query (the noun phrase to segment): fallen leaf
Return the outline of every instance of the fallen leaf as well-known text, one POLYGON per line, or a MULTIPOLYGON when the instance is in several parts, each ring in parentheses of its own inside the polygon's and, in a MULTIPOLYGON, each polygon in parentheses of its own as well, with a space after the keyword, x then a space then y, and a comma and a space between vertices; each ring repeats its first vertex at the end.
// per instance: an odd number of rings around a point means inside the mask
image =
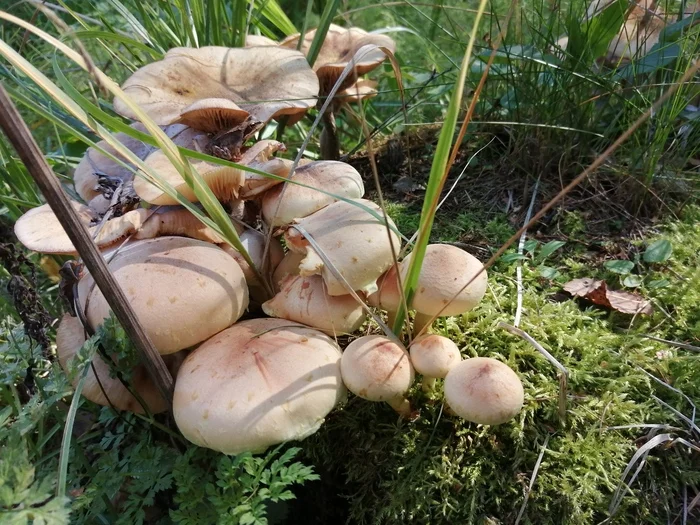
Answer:
POLYGON ((627 314, 639 314, 650 315, 654 312, 651 303, 640 295, 635 293, 608 289, 605 281, 588 278, 582 278, 570 281, 564 285, 564 290, 576 297, 584 298, 597 305, 612 309, 627 314))

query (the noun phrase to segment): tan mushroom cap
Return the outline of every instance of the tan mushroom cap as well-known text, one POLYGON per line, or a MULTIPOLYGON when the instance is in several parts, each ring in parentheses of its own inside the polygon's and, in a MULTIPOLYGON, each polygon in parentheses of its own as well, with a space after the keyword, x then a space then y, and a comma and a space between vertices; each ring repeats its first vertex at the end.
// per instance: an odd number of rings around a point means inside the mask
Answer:
POLYGON ((293 162, 287 159, 277 158, 273 156, 276 152, 286 152, 286 147, 283 143, 273 140, 263 140, 255 143, 243 153, 238 163, 276 176, 277 178, 268 177, 250 172, 245 172, 245 181, 240 193, 241 199, 251 199, 263 193, 272 187, 283 182, 279 178, 288 178, 293 162))
MULTIPOLYGON (((109 267, 155 346, 161 354, 170 354, 198 343, 236 322, 248 307, 248 291, 243 273, 235 260, 216 245, 183 237, 160 237, 128 244, 110 259, 109 267)), ((95 286, 92 277, 88 275, 80 281, 78 288, 81 308, 88 304, 86 318, 92 327, 98 327, 109 314, 110 308, 100 290, 95 286)))
MULTIPOLYGON (((78 194, 87 202, 101 195, 98 189, 100 174, 116 181, 120 181, 125 184, 133 181, 135 168, 131 163, 127 162, 118 155, 113 147, 103 140, 96 145, 101 149, 125 162, 127 167, 123 166, 100 152, 97 147, 89 148, 75 170, 73 177, 74 185, 78 194)), ((194 137, 197 133, 180 124, 176 124, 163 128, 164 133, 179 146, 190 147, 194 137)), ((140 159, 146 158, 155 148, 123 133, 116 133, 115 138, 124 145, 140 159)), ((140 123, 134 123, 130 126, 138 131, 146 133, 144 126, 140 123)))
POLYGON ((241 123, 249 116, 248 112, 242 109, 234 102, 228 99, 222 98, 206 98, 195 102, 182 110, 179 122, 192 128, 210 133, 215 133, 221 130, 230 129, 241 123))
POLYGON ((321 277, 316 275, 304 277, 298 275, 287 277, 281 284, 281 290, 271 299, 262 304, 263 311, 269 316, 296 321, 320 330, 330 335, 335 335, 351 333, 359 329, 366 317, 363 307, 350 295, 330 296, 326 293, 324 283, 321 277))
POLYGON ((377 90, 378 82, 370 79, 359 79, 358 81, 342 91, 339 91, 336 95, 337 102, 341 104, 344 103, 350 104, 352 103, 356 104, 362 101, 373 97, 377 95, 377 90))
POLYGON ((489 358, 478 357, 465 360, 451 368, 445 379, 444 388, 445 398, 450 408, 459 416, 475 423, 487 425, 496 425, 504 423, 511 419, 521 411, 524 400, 524 392, 522 383, 515 372, 502 362, 489 358))
POLYGON ((370 401, 385 401, 395 407, 403 403, 405 394, 410 388, 414 379, 414 371, 410 361, 408 352, 399 344, 384 336, 376 335, 371 335, 358 338, 348 345, 342 354, 341 369, 343 381, 348 389, 356 395, 370 401))
MULTIPOLYGON (((344 28, 337 25, 331 24, 314 65, 314 70, 318 75, 321 86, 321 94, 327 94, 335 83, 340 77, 346 65, 355 59, 355 72, 357 76, 363 75, 376 68, 386 59, 386 55, 381 49, 369 47, 374 46, 385 47, 393 53, 395 49, 395 43, 389 36, 369 33, 359 28, 344 28)), ((311 44, 316 33, 316 28, 306 33, 301 49, 304 54, 308 54, 311 44)), ((288 37, 281 42, 279 46, 296 49, 300 35, 296 34, 288 37)), ((356 79, 353 74, 349 74, 341 85, 341 91, 354 83, 356 79)))
MULTIPOLYGON (((364 207, 343 201, 338 201, 303 219, 298 222, 317 244, 330 262, 344 278, 353 290, 371 293, 377 289, 376 281, 393 263, 392 245, 389 240, 390 235, 394 249, 398 252, 401 243, 392 220, 387 218, 390 228, 387 230, 383 219, 377 218, 365 208, 372 210, 380 217, 384 217, 381 208, 373 202, 362 199, 351 199, 364 207)), ((285 240, 289 250, 306 255, 300 266, 300 274, 304 276, 320 274, 326 284, 329 295, 345 295, 349 292, 345 284, 334 275, 298 229, 294 225, 285 232, 285 240)))
MULTIPOLYGON (((284 256, 283 249, 278 239, 271 239, 268 256, 270 264, 266 267, 263 263, 264 249, 266 240, 266 236, 257 230, 246 229, 239 236, 241 242, 258 270, 268 275, 276 268, 284 256)), ((253 270, 239 252, 228 244, 221 244, 222 249, 234 258, 242 270, 252 296, 255 292, 255 296, 265 296, 264 291, 255 289, 264 287, 259 281, 253 270)))
POLYGON ((415 339, 410 346, 409 350, 411 361, 416 371, 422 375, 431 378, 444 378, 452 367, 462 360, 461 355, 457 346, 453 341, 446 337, 434 334, 428 334, 415 339))
POLYGON ((162 206, 152 211, 139 230, 134 236, 134 239, 149 239, 161 236, 183 236, 211 243, 220 243, 224 241, 213 229, 203 223, 198 219, 187 209, 181 206, 162 206))
POLYGON ((315 330, 287 320, 273 319, 255 319, 241 322, 209 339, 191 354, 180 368, 175 387, 173 411, 178 428, 187 439, 195 444, 229 454, 263 451, 271 445, 291 440, 303 439, 317 431, 326 416, 345 395, 340 372, 341 352, 329 337, 315 330))
POLYGON ((300 271, 299 266, 306 255, 289 251, 284 256, 284 257, 277 266, 274 271, 272 278, 274 287, 277 292, 280 290, 282 281, 289 276, 298 276, 300 271))
MULTIPOLYGON (((19 241, 28 249, 42 253, 64 255, 78 255, 75 247, 48 204, 44 204, 28 211, 17 220, 14 226, 15 233, 19 241)), ((107 220, 102 225, 94 223, 99 219, 89 207, 75 201, 70 201, 73 207, 95 241, 98 247, 103 248, 114 244, 139 230, 147 216, 147 211, 142 209, 133 210, 121 216, 107 220)))
MULTIPOLYGON (((315 99, 318 94, 318 80, 301 53, 295 50, 269 46, 242 48, 231 48, 211 46, 199 48, 175 48, 168 51, 163 60, 148 65, 138 70, 123 84, 122 89, 158 124, 165 125, 177 122, 186 108, 203 99, 226 99, 232 101, 258 121, 267 122, 273 117, 302 115, 315 104, 315 99)), ((115 111, 128 118, 137 118, 120 99, 115 99, 114 104, 115 111)))
POLYGON ((262 215, 267 224, 274 227, 290 224, 294 219, 303 218, 335 202, 337 198, 313 189, 317 188, 337 196, 353 199, 363 197, 365 189, 360 174, 350 165, 342 162, 330 161, 319 161, 309 163, 296 169, 291 179, 310 188, 291 183, 286 185, 286 189, 281 185, 270 190, 263 195, 262 202, 262 215))
MULTIPOLYGON (((432 244, 427 246, 426 253, 411 306, 420 314, 431 317, 435 315, 446 316, 459 315, 472 309, 482 300, 487 288, 487 274, 480 261, 468 253, 454 246, 442 244, 432 244), (479 275, 451 302, 449 301, 477 274, 479 275)), ((401 303, 394 268, 391 268, 380 280, 380 289, 368 299, 371 304, 395 312, 401 303)), ((403 283, 405 282, 412 254, 410 254, 399 264, 403 283)))
POLYGON ((245 47, 268 46, 279 46, 278 42, 275 41, 267 37, 260 35, 256 35, 250 34, 246 36, 245 47))
MULTIPOLYGON (((220 201, 228 202, 236 198, 245 180, 245 175, 240 169, 216 164, 201 160, 189 159, 190 165, 201 177, 220 201)), ((190 202, 198 202, 198 198, 177 169, 162 150, 156 150, 147 157, 144 162, 166 182, 172 186, 190 202)), ((152 204, 161 205, 174 205, 179 203, 176 199, 168 195, 155 185, 151 183, 144 177, 137 177, 134 181, 134 190, 141 199, 152 204)))
MULTIPOLYGON (((86 380, 83 386, 82 395, 87 399, 99 405, 108 406, 113 405, 116 409, 140 413, 144 413, 144 409, 139 401, 135 398, 118 378, 111 376, 110 367, 99 354, 95 354, 92 360, 92 365, 87 374, 86 380)), ((57 356, 62 369, 68 374, 71 362, 86 341, 84 329, 78 318, 64 314, 58 326, 56 336, 57 356)), ((163 399, 155 385, 151 380, 144 365, 138 365, 132 372, 131 385, 142 399, 151 413, 157 413, 165 411, 168 407, 167 402, 163 399)), ((164 360, 170 372, 175 376, 185 357, 184 351, 168 356, 164 356, 164 360)), ((73 381, 73 387, 77 385, 79 378, 75 377, 73 381)))

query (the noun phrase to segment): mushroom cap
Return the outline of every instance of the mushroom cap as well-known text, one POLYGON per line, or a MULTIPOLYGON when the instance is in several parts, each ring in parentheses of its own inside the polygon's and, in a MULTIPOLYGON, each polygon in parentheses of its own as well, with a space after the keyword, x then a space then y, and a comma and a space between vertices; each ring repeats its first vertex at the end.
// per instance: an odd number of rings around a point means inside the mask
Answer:
MULTIPOLYGON (((264 194, 262 200, 262 215, 267 224, 274 227, 289 224, 295 219, 306 217, 319 210, 331 204, 337 200, 331 196, 312 189, 294 184, 286 184, 286 189, 281 185, 273 188, 264 194)), ((291 179, 311 187, 320 189, 338 196, 352 199, 363 197, 365 189, 360 174, 350 165, 342 162, 332 161, 318 161, 301 166, 296 169, 291 179)))
MULTIPOLYGON (((46 204, 29 210, 16 221, 14 228, 15 233, 19 241, 30 250, 43 253, 65 255, 77 255, 77 251, 50 206, 46 204)), ((99 248, 107 247, 138 231, 149 213, 144 209, 133 210, 121 216, 106 220, 103 225, 97 224, 93 225, 98 219, 97 215, 88 207, 75 201, 70 202, 81 221, 87 228, 99 248)))
POLYGON ((520 412, 524 401, 524 392, 522 383, 515 372, 502 362, 489 358, 478 357, 464 360, 451 368, 445 379, 444 386, 444 395, 448 404, 456 414, 465 419, 479 424, 494 425, 504 423, 512 418, 520 412))
POLYGON ((138 232, 134 235, 134 239, 148 239, 163 236, 184 236, 212 243, 222 243, 223 239, 211 228, 203 223, 198 219, 187 209, 181 206, 162 206, 155 209, 143 223, 138 232))
POLYGON ((182 109, 180 116, 179 123, 186 125, 192 128, 210 133, 215 133, 221 130, 230 129, 248 119, 249 113, 241 108, 234 102, 225 98, 206 98, 197 101, 182 109))
MULTIPOLYGON (((242 170, 228 166, 224 166, 200 160, 190 159, 190 163, 193 169, 196 170, 218 199, 224 202, 228 202, 236 198, 245 180, 245 176, 242 170)), ((164 180, 172 186, 190 202, 198 202, 198 198, 177 169, 162 150, 155 150, 143 161, 164 180)), ((177 200, 167 194, 143 177, 139 177, 134 180, 133 186, 138 196, 144 201, 157 205, 173 205, 178 204, 177 200)))
MULTIPOLYGON (((112 405, 117 409, 139 413, 143 413, 144 409, 139 402, 122 383, 118 378, 112 377, 109 366, 99 354, 95 354, 92 360, 92 368, 88 370, 86 380, 83 386, 82 395, 87 399, 99 405, 108 406, 112 405)), ((69 363, 80 350, 86 339, 83 327, 78 318, 64 314, 57 328, 56 339, 57 354, 59 362, 65 372, 69 373, 69 363)), ((131 385, 152 413, 164 412, 168 407, 167 402, 163 399, 154 383, 152 382, 144 365, 138 365, 132 370, 131 385)), ((163 358, 171 374, 176 375, 179 368, 185 357, 185 352, 179 352, 163 358)), ((73 387, 77 385, 79 378, 75 377, 73 381, 73 387)))
MULTIPOLYGON (((163 60, 152 63, 137 70, 121 87, 157 124, 164 125, 177 122, 186 108, 203 99, 227 99, 259 121, 266 122, 275 116, 304 114, 308 108, 313 107, 319 89, 318 80, 302 54, 295 50, 269 46, 242 48, 232 48, 210 46, 199 48, 175 48, 168 51, 163 60)), ((114 99, 114 110, 127 118, 136 119, 136 115, 119 99, 114 99)))
POLYGON ((357 79, 359 80, 342 91, 337 93, 336 96, 338 103, 358 103, 366 99, 371 98, 377 95, 377 90, 378 82, 370 79, 357 79))
MULTIPOLYGON (((294 161, 278 158, 272 156, 278 151, 286 152, 286 147, 283 143, 272 140, 265 140, 257 142, 244 152, 237 163, 284 178, 288 177, 294 161)), ((249 172, 245 172, 245 182, 240 194, 241 199, 251 199, 264 192, 283 181, 278 178, 273 178, 249 172)))
MULTIPOLYGON (((73 179, 76 192, 87 202, 102 194, 99 188, 100 176, 125 184, 131 183, 134 178, 135 166, 120 157, 112 146, 103 140, 97 143, 96 147, 89 148, 74 171, 73 179), (106 152, 119 158, 125 163, 127 168, 100 152, 98 147, 106 152)), ((190 147, 194 137, 197 133, 179 124, 164 127, 164 133, 179 146, 190 147)), ((121 132, 116 134, 115 138, 141 159, 146 158, 155 148, 121 132)), ((146 133, 145 127, 140 123, 134 123, 130 126, 138 131, 146 133)))
POLYGON ((325 286, 321 277, 316 275, 305 277, 297 275, 287 277, 281 284, 281 290, 271 299, 262 304, 262 309, 269 316, 295 321, 320 330, 330 335, 352 333, 360 327, 366 318, 362 305, 355 300, 351 295, 329 296, 325 291, 325 286))
MULTIPOLYGON (((442 244, 430 244, 427 248, 411 307, 424 315, 454 316, 464 313, 474 308, 484 296, 487 288, 487 275, 480 261, 468 253, 454 246, 442 244), (478 276, 450 303, 456 293, 470 281, 476 274, 478 276), (448 306, 442 311, 449 301, 448 306)), ((395 268, 391 268, 380 280, 380 289, 368 299, 371 304, 395 312, 400 305, 400 296, 397 283, 395 268)), ((410 254, 399 264, 403 283, 405 282, 412 254, 410 254)))
POLYGON ((304 258, 304 254, 288 251, 275 269, 272 277, 273 285, 276 291, 280 290, 282 281, 287 277, 299 275, 299 266, 304 258))
MULTIPOLYGON (((331 24, 314 65, 314 70, 318 75, 321 86, 321 94, 327 94, 339 78, 347 64, 355 59, 355 70, 356 76, 361 76, 378 67, 387 57, 381 49, 363 46, 379 46, 387 48, 393 53, 395 49, 395 42, 386 35, 369 33, 359 28, 344 28, 335 24, 331 24)), ((308 54, 316 32, 316 28, 305 34, 301 49, 304 55, 308 54)), ((300 36, 296 34, 284 39, 279 45, 286 48, 296 49, 300 36)), ((341 85, 340 90, 345 89, 357 80, 353 74, 349 74, 341 85)))
POLYGON ((415 339, 411 344, 409 349, 411 361, 416 371, 425 376, 435 378, 444 378, 452 367, 459 363, 462 359, 459 349, 453 341, 446 337, 433 334, 428 334, 415 339))
MULTIPOLYGON (((109 267, 156 348, 162 354, 170 354, 198 343, 236 322, 248 307, 248 291, 243 273, 234 260, 216 245, 188 238, 168 236, 134 242, 122 248, 110 260, 109 267)), ((98 326, 109 315, 110 309, 101 291, 95 285, 91 275, 80 280, 78 288, 81 309, 87 304, 86 318, 92 327, 98 326)))
MULTIPOLYGON (((318 245, 331 263, 345 279, 353 290, 360 290, 370 293, 376 290, 376 281, 393 263, 392 243, 396 251, 400 250, 400 239, 393 229, 387 229, 384 222, 357 205, 343 201, 338 201, 298 221, 318 245), (390 245, 389 236, 392 240, 390 245)), ((329 295, 344 295, 349 293, 344 283, 338 280, 305 238, 294 225, 285 232, 285 239, 289 249, 306 255, 300 266, 300 274, 305 276, 319 274, 323 277, 329 295)), ((351 199, 376 212, 380 218, 384 215, 381 208, 373 202, 362 199, 351 199)), ((390 227, 395 228, 393 221, 387 217, 390 227)))
POLYGON ((359 397, 372 401, 389 401, 404 396, 411 386, 414 379, 414 371, 410 361, 408 352, 400 345, 384 336, 378 335, 362 336, 350 343, 343 353, 341 363, 341 369, 343 381, 348 389, 359 397))
MULTIPOLYGON (((263 259, 266 236, 257 230, 245 229, 239 236, 241 242, 243 246, 259 271, 263 270, 263 259)), ((263 286, 259 282, 253 270, 245 260, 239 251, 227 244, 222 244, 221 247, 230 255, 234 258, 241 268, 249 287, 256 287, 263 286)), ((269 251, 270 266, 267 270, 268 274, 279 265, 284 256, 284 251, 278 239, 271 239, 269 251)))
POLYGON ((271 445, 295 439, 303 439, 318 430, 325 417, 345 395, 340 372, 340 350, 329 337, 315 330, 287 320, 265 318, 243 321, 209 339, 188 356, 180 369, 175 386, 173 409, 175 420, 182 434, 192 443, 228 454, 263 451, 271 445))
POLYGON ((275 41, 267 37, 260 35, 256 35, 250 34, 246 36, 245 47, 268 46, 279 46, 278 42, 275 41))

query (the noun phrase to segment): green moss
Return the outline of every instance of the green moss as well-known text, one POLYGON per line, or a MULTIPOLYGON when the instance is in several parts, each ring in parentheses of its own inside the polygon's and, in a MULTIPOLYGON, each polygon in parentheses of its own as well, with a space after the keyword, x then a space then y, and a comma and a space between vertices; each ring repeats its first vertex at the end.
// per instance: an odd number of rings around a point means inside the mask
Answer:
MULTIPOLYGON (((700 233, 694 227, 698 210, 691 208, 682 221, 667 225, 659 235, 672 241, 675 252, 667 265, 641 266, 645 280, 666 278, 669 285, 655 290, 644 286, 640 289, 659 305, 653 318, 635 319, 569 300, 557 302, 550 298, 550 283, 539 278, 536 269, 524 262, 524 314, 521 326, 569 369, 566 421, 558 419, 559 382, 555 368, 529 344, 497 327, 499 321, 512 322, 516 304, 515 263, 498 265, 490 274, 490 290, 479 309, 460 318, 445 318, 436 323, 435 330, 455 340, 465 356, 487 356, 500 359, 518 371, 526 390, 525 408, 514 421, 497 427, 480 427, 447 415, 442 408, 440 388, 432 398, 415 388, 411 398, 421 417, 414 422, 400 421, 390 407, 352 397, 344 408, 331 416, 320 432, 307 441, 306 454, 341 487, 348 502, 350 523, 513 523, 522 505, 537 458, 546 440, 547 446, 521 523, 556 524, 585 524, 603 521, 629 461, 650 431, 638 425, 670 424, 679 436, 692 440, 685 423, 652 399, 653 394, 688 416, 692 409, 682 397, 655 382, 644 371, 672 385, 694 400, 700 399, 700 361, 697 356, 639 336, 644 332, 671 338, 697 337, 700 296, 697 273, 700 233)), ((654 449, 616 514, 618 523, 664 523, 682 510, 682 487, 700 483, 700 468, 684 445, 654 449)), ((604 272, 603 268, 593 268, 569 253, 558 257, 562 281, 585 274, 594 277, 604 272)), ((398 216, 405 224, 411 218, 398 216)))

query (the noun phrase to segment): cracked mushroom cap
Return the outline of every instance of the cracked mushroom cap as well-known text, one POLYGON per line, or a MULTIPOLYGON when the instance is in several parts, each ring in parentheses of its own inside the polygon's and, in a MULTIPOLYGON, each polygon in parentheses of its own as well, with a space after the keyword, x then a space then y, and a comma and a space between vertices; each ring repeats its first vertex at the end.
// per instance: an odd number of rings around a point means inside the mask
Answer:
POLYGON ((434 378, 444 378, 452 367, 459 363, 462 359, 459 349, 453 341, 446 337, 434 334, 428 334, 415 339, 411 344, 409 349, 411 361, 416 371, 424 376, 434 378))
POLYGON ((471 422, 487 425, 496 425, 504 423, 516 416, 522 408, 524 400, 524 393, 523 386, 518 376, 510 367, 499 361, 489 358, 478 357, 465 360, 451 368, 445 379, 444 386, 444 393, 446 401, 451 409, 459 416, 471 422))
POLYGON ((289 224, 295 219, 304 218, 338 200, 327 194, 316 191, 311 188, 317 188, 337 196, 354 199, 363 197, 365 191, 361 176, 353 167, 346 163, 334 161, 318 161, 307 164, 296 169, 291 179, 310 187, 304 187, 292 183, 275 187, 265 193, 262 199, 262 214, 266 223, 273 227, 289 224))
POLYGON ((175 420, 182 434, 192 443, 228 454, 263 451, 274 444, 305 438, 317 431, 327 414, 344 398, 345 392, 340 373, 341 352, 328 336, 305 326, 286 320, 265 318, 243 321, 209 339, 188 356, 180 369, 175 386, 173 409, 175 420))
POLYGON ((281 284, 281 290, 271 299, 265 302, 262 306, 263 311, 270 316, 295 321, 320 330, 330 335, 346 334, 357 331, 367 317, 363 308, 351 295, 330 296, 326 293, 324 283, 321 277, 316 275, 305 277, 297 275, 287 277, 281 284))
POLYGON ((384 336, 378 335, 362 336, 350 343, 343 353, 341 363, 341 369, 343 381, 348 389, 356 395, 364 399, 377 402, 382 401, 390 402, 398 398, 402 398, 410 388, 414 380, 414 371, 410 361, 408 352, 400 345, 384 336))
MULTIPOLYGON (((325 256, 346 281, 353 290, 371 293, 377 289, 377 280, 393 263, 392 243, 397 253, 400 249, 400 239, 394 230, 395 226, 392 220, 387 217, 390 228, 386 228, 384 220, 376 217, 384 217, 381 208, 373 202, 362 199, 353 199, 354 203, 359 203, 362 207, 343 201, 338 201, 303 219, 299 220, 297 224, 307 232, 319 247, 325 256), (377 216, 370 213, 366 208, 372 210, 377 216)), ((289 250, 306 255, 300 266, 300 274, 304 276, 320 274, 326 284, 329 295, 345 295, 349 292, 347 286, 335 276, 302 233, 293 224, 285 233, 285 240, 289 250)))
MULTIPOLYGON (((454 246, 443 244, 430 244, 427 248, 411 307, 421 314, 429 316, 453 316, 462 314, 474 308, 484 296, 487 288, 487 275, 480 261, 465 251, 454 246), (477 274, 479 275, 441 312, 455 294, 477 274)), ((380 289, 367 299, 372 306, 379 306, 389 311, 396 311, 401 303, 395 271, 392 267, 380 280, 380 289)), ((412 254, 409 254, 400 264, 402 282, 405 282, 412 254)))
MULTIPOLYGON (((355 58, 355 70, 356 76, 361 76, 375 69, 387 58, 382 50, 372 46, 382 46, 395 53, 395 42, 389 37, 385 35, 369 33, 359 28, 344 28, 337 25, 331 24, 314 65, 314 70, 318 76, 321 87, 321 94, 327 94, 340 77, 345 67, 355 58)), ((305 56, 309 52, 316 30, 316 28, 306 33, 301 49, 305 56)), ((281 42, 280 46, 296 50, 300 35, 296 34, 288 37, 281 42)), ((344 89, 353 84, 357 79, 350 73, 341 84, 340 90, 344 89)))
MULTIPOLYGON (((194 159, 189 159, 192 169, 196 170, 218 199, 223 202, 229 202, 236 198, 245 180, 244 172, 239 169, 194 159)), ((198 198, 177 169, 162 150, 155 150, 143 161, 164 180, 191 202, 198 202, 198 198)), ((145 176, 137 177, 133 183, 135 192, 144 201, 157 205, 176 205, 178 201, 147 180, 145 176)))
MULTIPOLYGON (((119 379, 111 375, 110 367, 99 354, 95 354, 92 360, 92 367, 87 373, 87 377, 83 387, 82 394, 86 399, 103 406, 113 406, 117 409, 140 413, 144 413, 144 408, 119 379)), ((86 341, 84 329, 78 318, 64 313, 57 329, 56 338, 56 349, 59 362, 63 370, 68 374, 70 367, 70 363, 86 341)), ((168 407, 167 402, 163 399, 154 383, 152 382, 144 365, 139 365, 133 369, 130 383, 137 393, 141 397, 151 413, 157 413, 165 411, 168 407)), ((165 363, 171 373, 175 376, 185 357, 184 351, 164 357, 165 363)), ((74 387, 78 384, 79 378, 75 377, 72 381, 74 387)))
MULTIPOLYGON (((288 115, 292 118, 303 114, 315 104, 319 88, 316 76, 309 66, 303 54, 295 50, 269 46, 259 46, 247 48, 231 48, 211 46, 199 48, 175 48, 168 51, 163 59, 140 68, 123 84, 122 89, 137 104, 160 126, 182 121, 183 112, 190 106, 204 99, 223 99, 234 103, 242 110, 247 112, 257 121, 266 122, 273 118, 288 115)), ((136 115, 119 99, 114 99, 114 110, 128 118, 136 119, 136 115)), ((207 130, 213 131, 214 124, 207 130)))
MULTIPOLYGON (((236 322, 248 307, 248 290, 243 273, 234 259, 216 245, 183 237, 160 237, 153 239, 133 242, 120 250, 109 260, 109 267, 156 348, 162 354, 170 354, 199 343, 236 322)), ((110 312, 109 304, 88 274, 81 279, 78 288, 81 309, 87 307, 86 318, 92 327, 100 325, 110 312)))
MULTIPOLYGON (((135 168, 132 164, 121 158, 113 147, 103 140, 97 143, 96 147, 89 148, 76 168, 73 177, 74 184, 77 194, 87 202, 102 196, 101 185, 101 178, 108 185, 113 187, 120 183, 128 185, 133 181, 135 168), (100 149, 120 159, 125 163, 126 167, 100 152, 100 149)), ((181 125, 177 124, 163 128, 166 135, 179 146, 190 147, 194 137, 197 133, 181 125)), ((124 133, 116 133, 115 138, 123 144, 139 158, 143 160, 156 148, 131 137, 124 133)), ((134 123, 130 126, 139 132, 148 133, 142 123, 134 123)))
MULTIPOLYGON (((31 209, 18 219, 14 226, 14 231, 19 241, 28 249, 42 253, 64 255, 78 255, 75 247, 48 204, 31 209)), ((121 216, 110 219, 100 225, 99 219, 93 210, 82 204, 75 201, 71 201, 72 206, 99 248, 104 248, 114 244, 139 230, 148 214, 147 210, 143 209, 132 210, 121 216)))

